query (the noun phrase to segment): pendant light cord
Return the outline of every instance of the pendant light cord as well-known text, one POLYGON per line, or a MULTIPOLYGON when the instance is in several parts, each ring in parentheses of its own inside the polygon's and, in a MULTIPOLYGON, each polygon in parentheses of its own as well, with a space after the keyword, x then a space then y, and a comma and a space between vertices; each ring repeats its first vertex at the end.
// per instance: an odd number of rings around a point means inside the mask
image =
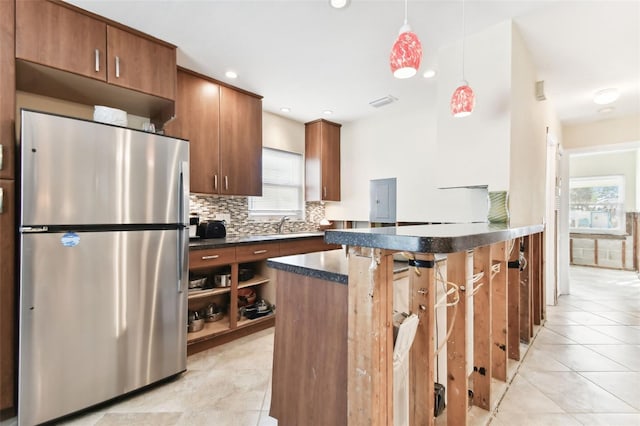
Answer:
POLYGON ((462 0, 462 54, 462 77, 463 81, 467 81, 465 79, 465 0, 462 0))
POLYGON ((408 11, 408 5, 407 7, 408 0, 405 0, 405 8, 404 25, 406 25, 408 24, 408 20, 407 15, 408 17, 407 9, 408 11))

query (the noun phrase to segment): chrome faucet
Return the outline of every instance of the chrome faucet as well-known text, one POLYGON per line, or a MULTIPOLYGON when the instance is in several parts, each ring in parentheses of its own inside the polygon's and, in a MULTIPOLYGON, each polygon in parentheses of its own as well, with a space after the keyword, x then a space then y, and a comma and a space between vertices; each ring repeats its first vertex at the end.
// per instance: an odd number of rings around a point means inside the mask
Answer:
POLYGON ((277 226, 277 232, 278 234, 282 233, 282 229, 285 221, 290 219, 289 218, 288 216, 282 216, 277 226))

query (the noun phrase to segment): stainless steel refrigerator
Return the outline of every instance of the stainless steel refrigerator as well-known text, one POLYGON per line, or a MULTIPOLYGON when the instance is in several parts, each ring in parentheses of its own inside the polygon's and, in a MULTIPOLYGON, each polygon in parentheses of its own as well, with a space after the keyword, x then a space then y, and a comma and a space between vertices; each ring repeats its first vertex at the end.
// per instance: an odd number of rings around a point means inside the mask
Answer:
POLYGON ((186 370, 186 345, 188 262, 189 147, 186 141, 130 129, 27 110, 21 110, 20 274, 18 408, 18 424, 28 425, 49 421, 129 392, 186 370))

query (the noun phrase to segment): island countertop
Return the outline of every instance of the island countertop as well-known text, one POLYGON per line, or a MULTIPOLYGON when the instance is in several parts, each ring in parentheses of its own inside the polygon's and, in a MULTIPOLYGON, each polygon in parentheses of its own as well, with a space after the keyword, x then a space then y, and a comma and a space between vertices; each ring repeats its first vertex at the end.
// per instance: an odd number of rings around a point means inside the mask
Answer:
MULTIPOLYGON (((310 277, 345 284, 348 282, 348 260, 343 249, 334 250, 297 255, 279 257, 267 260, 267 266, 275 269, 310 277)), ((394 274, 408 270, 408 262, 394 261, 394 274)))
POLYGON ((419 253, 455 253, 498 242, 510 240, 535 233, 541 232, 545 229, 543 224, 526 225, 479 223, 467 223, 463 224, 440 224, 374 228, 331 230, 325 231, 325 243, 405 251, 419 253))

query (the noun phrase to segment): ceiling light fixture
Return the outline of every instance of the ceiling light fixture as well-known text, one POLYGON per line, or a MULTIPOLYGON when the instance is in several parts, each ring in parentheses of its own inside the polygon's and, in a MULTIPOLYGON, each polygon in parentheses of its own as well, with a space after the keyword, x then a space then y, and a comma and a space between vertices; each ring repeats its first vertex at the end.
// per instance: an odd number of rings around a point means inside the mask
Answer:
POLYGON ((464 76, 464 57, 465 35, 465 1, 463 0, 462 3, 462 80, 454 92, 451 99, 450 104, 451 113, 455 117, 464 117, 471 114, 475 106, 475 95, 464 76))
POLYGON ((225 76, 228 78, 234 79, 238 77, 237 73, 233 71, 230 70, 225 73, 225 76))
POLYGON ((334 114, 333 113, 333 111, 331 110, 325 110, 324 109, 323 114, 328 115, 334 114))
POLYGON ((405 14, 404 23, 400 29, 399 34, 392 48, 390 56, 390 66, 394 77, 401 79, 413 77, 417 73, 422 57, 422 46, 416 34, 412 32, 407 20, 407 0, 405 0, 405 14))
POLYGON ((281 112, 288 113, 292 110, 291 109, 287 107, 281 107, 280 110, 281 112))
POLYGON ((428 69, 423 73, 423 77, 426 79, 429 79, 435 77, 437 73, 437 71, 433 69, 428 69))
POLYGON ((336 9, 341 9, 345 8, 349 5, 350 1, 351 0, 330 0, 329 2, 331 7, 335 8, 336 9))
POLYGON ((593 98, 593 102, 599 105, 604 105, 609 104, 615 102, 619 98, 620 94, 617 88, 608 88, 599 91, 594 94, 593 98))

